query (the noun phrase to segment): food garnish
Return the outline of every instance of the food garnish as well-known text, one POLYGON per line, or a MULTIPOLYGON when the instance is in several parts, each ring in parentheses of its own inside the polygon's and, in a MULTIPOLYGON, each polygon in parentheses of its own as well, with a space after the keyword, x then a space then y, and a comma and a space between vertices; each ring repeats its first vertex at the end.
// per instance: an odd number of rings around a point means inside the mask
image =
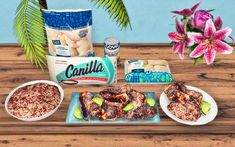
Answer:
POLYGON ((80 119, 84 118, 83 117, 82 113, 80 108, 76 108, 74 111, 74 114, 75 118, 80 119))
POLYGON ((101 107, 101 105, 102 105, 104 100, 98 97, 94 97, 92 100, 101 107))
POLYGON ((151 98, 146 98, 146 101, 149 106, 154 106, 155 105, 155 101, 151 98))
POLYGON ((207 115, 209 112, 211 108, 211 104, 205 101, 202 101, 201 104, 201 110, 204 115, 207 115))
POLYGON ((133 109, 134 107, 133 102, 131 102, 122 109, 127 112, 133 109))

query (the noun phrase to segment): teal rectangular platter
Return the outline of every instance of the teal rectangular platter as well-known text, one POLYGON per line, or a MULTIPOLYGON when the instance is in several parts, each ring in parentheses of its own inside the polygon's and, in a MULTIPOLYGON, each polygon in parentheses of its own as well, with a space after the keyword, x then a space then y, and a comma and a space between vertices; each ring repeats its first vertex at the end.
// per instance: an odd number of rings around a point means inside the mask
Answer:
MULTIPOLYGON (((79 97, 80 93, 76 92, 73 92, 70 99, 70 102, 67 114, 66 121, 67 124, 106 124, 106 123, 110 124, 127 123, 159 123, 160 121, 159 111, 155 117, 145 120, 128 120, 124 118, 120 118, 116 120, 106 121, 96 119, 88 121, 83 120, 80 120, 74 117, 73 113, 76 108, 80 108, 80 104, 79 97)), ((153 98, 155 102, 154 108, 155 107, 158 111, 158 104, 156 100, 156 97, 155 92, 147 92, 143 94, 145 94, 146 98, 153 98)), ((94 93, 92 94, 96 94, 98 93, 94 93)))

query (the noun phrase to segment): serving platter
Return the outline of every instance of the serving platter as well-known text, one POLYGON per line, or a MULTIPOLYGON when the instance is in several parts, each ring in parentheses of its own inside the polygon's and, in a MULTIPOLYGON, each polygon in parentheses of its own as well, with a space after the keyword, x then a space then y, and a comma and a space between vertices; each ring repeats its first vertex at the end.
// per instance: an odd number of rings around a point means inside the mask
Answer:
POLYGON ((211 107, 211 108, 208 114, 207 115, 203 115, 203 113, 197 121, 186 121, 178 118, 168 110, 167 106, 169 105, 171 101, 170 101, 167 96, 163 91, 162 93, 159 100, 160 105, 162 109, 166 114, 168 116, 172 119, 180 123, 188 125, 203 125, 208 123, 214 120, 217 115, 218 111, 218 107, 215 101, 209 94, 202 90, 198 88, 191 86, 186 85, 187 89, 192 90, 199 92, 203 95, 202 101, 206 101, 206 102, 210 103, 211 107))
MULTIPOLYGON (((74 115, 74 112, 76 108, 80 108, 80 104, 79 97, 80 93, 76 92, 73 92, 71 96, 70 102, 67 114, 66 121, 67 124, 104 124, 108 123, 110 124, 115 123, 113 124, 120 123, 159 123, 160 121, 159 111, 157 114, 157 115, 152 118, 145 120, 128 120, 124 118, 120 118, 115 120, 111 120, 107 121, 95 119, 94 120, 86 121, 82 119, 81 120, 77 119, 74 115)), ((155 92, 147 92, 143 94, 145 94, 146 98, 152 98, 155 102, 154 108, 155 107, 158 111, 158 104, 156 100, 155 92)), ((93 93, 94 95, 98 93, 93 93)))

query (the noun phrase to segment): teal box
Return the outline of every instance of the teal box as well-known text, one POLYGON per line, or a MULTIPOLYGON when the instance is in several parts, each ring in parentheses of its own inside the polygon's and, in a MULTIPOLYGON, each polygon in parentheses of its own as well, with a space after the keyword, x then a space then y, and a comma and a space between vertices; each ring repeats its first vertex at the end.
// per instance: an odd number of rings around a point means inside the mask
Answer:
POLYGON ((142 84, 167 84, 173 82, 173 78, 167 61, 163 60, 127 60, 124 65, 125 67, 125 73, 124 78, 125 82, 135 84, 135 83, 142 84))

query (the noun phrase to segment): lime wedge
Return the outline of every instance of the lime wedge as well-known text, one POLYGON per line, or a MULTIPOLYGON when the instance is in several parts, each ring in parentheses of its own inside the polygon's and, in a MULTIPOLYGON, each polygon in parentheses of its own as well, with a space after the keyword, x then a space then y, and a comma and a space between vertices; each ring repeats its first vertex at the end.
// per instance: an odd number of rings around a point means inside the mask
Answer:
POLYGON ((126 105, 123 109, 123 110, 127 112, 133 109, 134 107, 134 106, 133 102, 130 102, 130 103, 126 105))
POLYGON ((210 103, 206 102, 207 101, 202 101, 201 104, 201 110, 203 114, 207 115, 211 108, 211 107, 210 103))
POLYGON ((80 108, 76 108, 74 111, 74 114, 73 115, 78 119, 82 119, 83 117, 82 113, 80 108))
POLYGON ((153 98, 146 98, 146 101, 149 106, 154 106, 155 104, 155 102, 153 98))
POLYGON ((102 99, 98 97, 94 97, 92 100, 101 107, 103 103, 103 99, 102 99))

